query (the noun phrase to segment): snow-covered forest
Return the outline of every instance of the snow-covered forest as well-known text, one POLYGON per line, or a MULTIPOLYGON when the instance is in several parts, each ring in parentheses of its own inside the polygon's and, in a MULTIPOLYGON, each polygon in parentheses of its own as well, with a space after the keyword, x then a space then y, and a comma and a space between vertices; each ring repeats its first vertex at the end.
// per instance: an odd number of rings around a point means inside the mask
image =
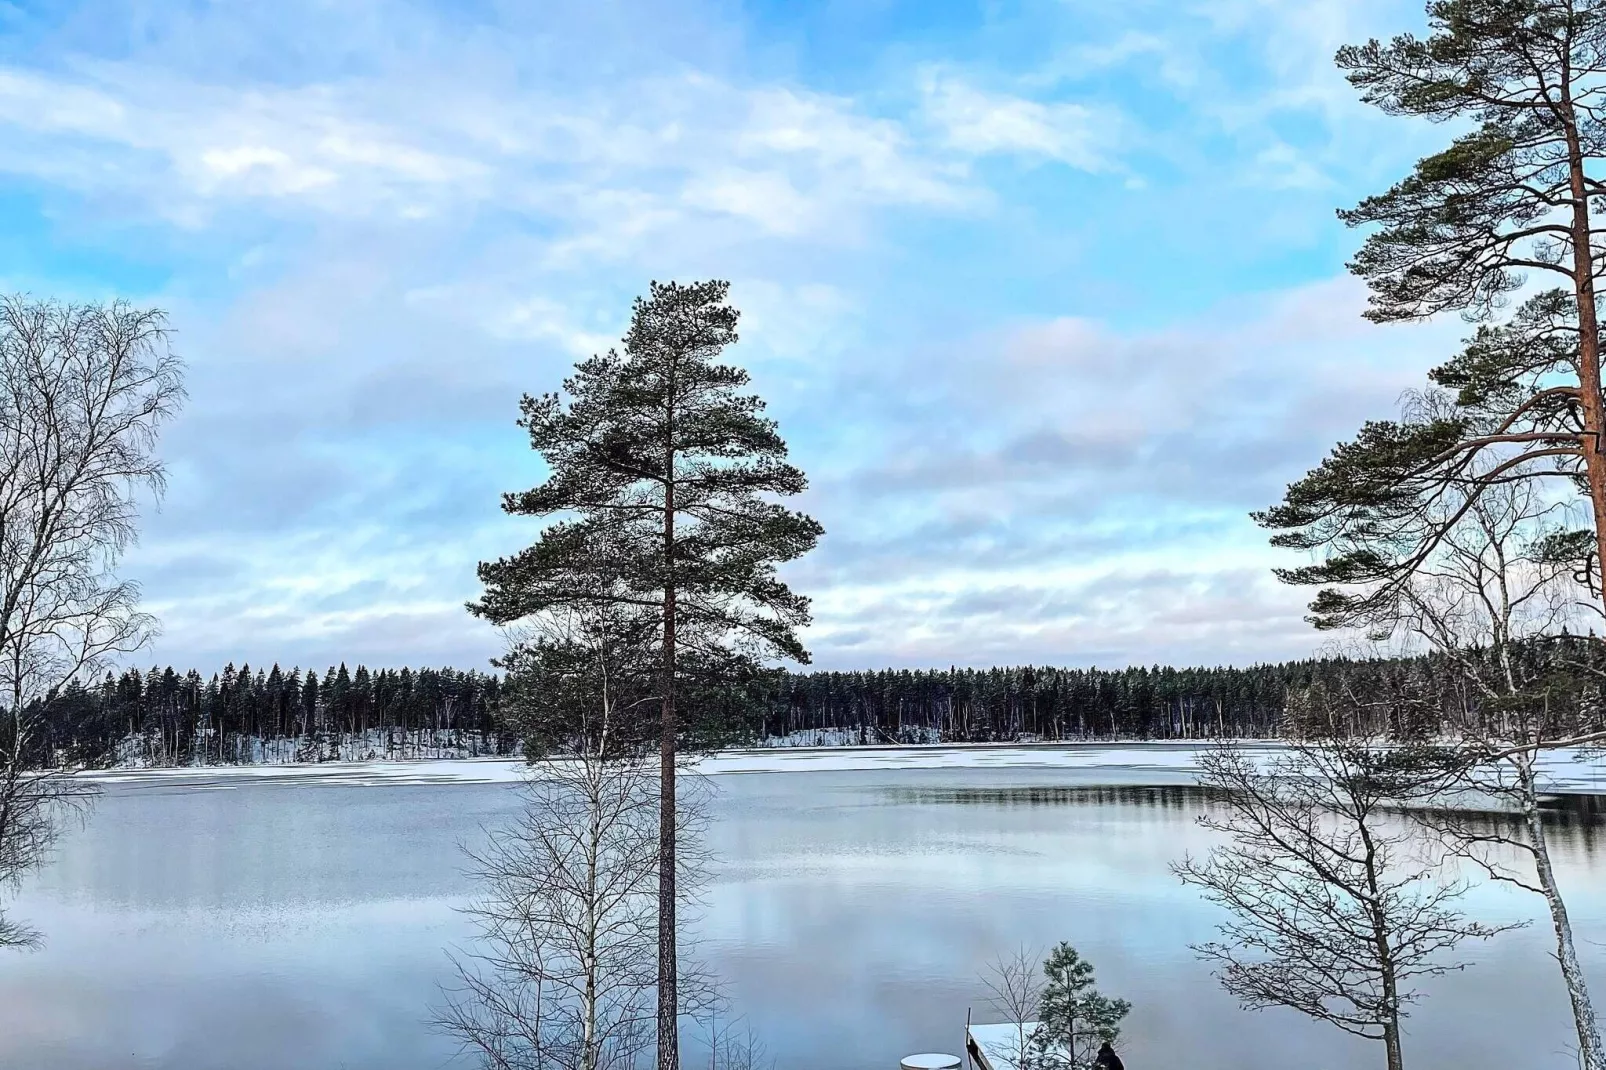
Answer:
MULTIPOLYGON (((1390 734, 1429 734, 1470 701, 1457 669, 1430 658, 1359 661, 1325 658, 1246 667, 1140 667, 1117 670, 1028 666, 1006 668, 777 673, 754 706, 738 742, 756 746, 1019 741, 1027 740, 1267 738, 1287 730, 1289 705, 1319 686, 1367 697, 1376 728, 1390 734)), ((350 669, 343 663, 322 672, 228 665, 210 675, 165 666, 107 675, 96 687, 71 686, 50 704, 34 761, 157 766, 519 754, 522 744, 518 712, 504 700, 500 674, 448 668, 350 669)), ((1579 641, 1576 657, 1598 656, 1595 646, 1579 641)))

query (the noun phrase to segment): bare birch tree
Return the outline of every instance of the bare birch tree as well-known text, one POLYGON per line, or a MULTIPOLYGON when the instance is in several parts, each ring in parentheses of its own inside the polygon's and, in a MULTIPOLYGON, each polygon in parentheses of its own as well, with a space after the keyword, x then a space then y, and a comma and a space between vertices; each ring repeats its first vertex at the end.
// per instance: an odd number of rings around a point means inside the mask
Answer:
POLYGON ((656 784, 639 759, 602 760, 591 754, 547 763, 525 786, 526 798, 520 821, 496 835, 475 860, 488 892, 471 911, 487 949, 459 961, 462 988, 450 997, 442 1023, 483 1056, 482 1064, 495 1070, 610 1070, 633 1067, 651 1046, 655 987, 656 784))
POLYGON ((1033 1041, 1040 1012, 1043 985, 1041 973, 1042 955, 1023 946, 1012 953, 1000 955, 989 964, 981 977, 993 1009, 1016 1027, 1015 1066, 1023 1069, 1029 1066, 1035 1051, 1033 1041))
MULTIPOLYGON (((501 663, 511 671, 508 698, 532 763, 520 817, 512 826, 491 833, 489 845, 472 855, 486 894, 469 912, 480 932, 480 949, 458 958, 459 985, 447 998, 437 1023, 461 1039, 489 1070, 623 1070, 645 1065, 656 1051, 657 946, 660 795, 651 729, 658 702, 656 666, 649 645, 657 619, 611 606, 545 614, 501 663)), ((676 819, 687 848, 679 856, 683 894, 693 894, 700 855, 694 846, 701 813, 694 797, 676 819)), ((680 979, 692 1011, 709 1010, 709 985, 687 964, 680 979)), ((720 1034, 726 1062, 736 1058, 736 1037, 720 1034)))
POLYGON ((1451 846, 1493 878, 1532 891, 1545 899, 1555 939, 1555 953, 1569 996, 1583 1066, 1592 1070, 1606 1066, 1597 1017, 1575 944, 1569 913, 1552 862, 1541 805, 1540 764, 1545 757, 1599 741, 1598 640, 1567 635, 1568 628, 1598 615, 1598 604, 1585 587, 1589 574, 1572 575, 1571 555, 1555 555, 1550 549, 1564 522, 1561 506, 1540 496, 1531 484, 1516 481, 1486 491, 1469 504, 1466 519, 1449 532, 1432 561, 1402 589, 1393 620, 1379 617, 1380 623, 1423 640, 1436 655, 1454 663, 1466 689, 1452 726, 1458 738, 1451 754, 1449 788, 1467 789, 1502 802, 1518 817, 1515 825, 1471 822, 1451 808, 1435 811, 1426 818, 1451 846))
MULTIPOLYGON (((1580 1064, 1588 1070, 1602 1066, 1603 1052, 1599 1023, 1588 984, 1576 946, 1570 914, 1553 863, 1540 801, 1538 759, 1548 750, 1546 722, 1555 723, 1542 697, 1512 720, 1526 727, 1513 734, 1518 742, 1505 735, 1474 730, 1466 734, 1460 749, 1465 759, 1459 770, 1460 783, 1511 808, 1517 817, 1515 824, 1469 820, 1467 815, 1452 809, 1437 810, 1427 818, 1459 855, 1480 867, 1489 877, 1539 895, 1545 900, 1554 940, 1555 955, 1567 992, 1579 1045, 1580 1064)), ((1548 739, 1567 739, 1565 728, 1548 735, 1548 739)))
POLYGON ((484 949, 457 961, 461 987, 449 996, 439 1023, 478 1053, 489 1070, 621 1070, 635 1066, 651 1046, 654 1017, 658 827, 657 782, 629 732, 633 717, 654 699, 641 685, 650 680, 628 616, 606 610, 550 614, 537 623, 538 631, 515 645, 503 664, 512 670, 512 694, 533 762, 519 819, 511 827, 493 832, 487 847, 471 855, 487 893, 471 910, 484 949))
MULTIPOLYGON (((14 296, 0 298, 0 715, 0 886, 13 885, 47 858, 64 809, 85 802, 84 790, 57 767, 72 758, 67 740, 54 739, 48 730, 50 701, 69 683, 103 669, 109 660, 142 647, 154 630, 154 620, 138 610, 138 586, 115 575, 119 558, 135 537, 139 491, 161 492, 164 469, 154 450, 158 431, 182 402, 181 365, 170 352, 164 314, 117 302, 107 305, 73 305, 14 296)), ((37 935, 0 918, 0 946, 32 944, 37 935)))
POLYGON ((1411 826, 1389 808, 1418 789, 1422 772, 1412 751, 1331 738, 1293 744, 1262 767, 1244 751, 1224 746, 1201 756, 1202 782, 1221 794, 1220 810, 1201 817, 1201 824, 1229 838, 1201 861, 1188 856, 1173 867, 1179 877, 1229 912, 1216 941, 1196 946, 1197 954, 1216 965, 1219 982, 1247 1009, 1287 1007, 1384 1046, 1387 1070, 1402 1070, 1401 1022, 1418 996, 1414 982, 1464 968, 1449 956, 1464 939, 1490 937, 1501 929, 1466 920, 1456 906, 1465 884, 1442 876, 1434 860, 1415 855, 1411 826))
MULTIPOLYGON (((707 1070, 762 1070, 773 1065, 773 1059, 767 1058, 767 1048, 751 1023, 744 1018, 727 1019, 713 1013, 700 1013, 693 1016, 699 1025, 707 1056, 706 1062, 707 1070)), ((723 1005, 723 999, 716 998, 716 1003, 723 1005)))

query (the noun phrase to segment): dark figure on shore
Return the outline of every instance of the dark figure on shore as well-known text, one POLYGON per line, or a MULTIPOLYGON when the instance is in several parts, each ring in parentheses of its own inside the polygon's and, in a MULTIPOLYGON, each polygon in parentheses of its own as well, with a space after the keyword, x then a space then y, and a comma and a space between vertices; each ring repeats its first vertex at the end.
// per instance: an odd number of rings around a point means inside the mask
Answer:
POLYGON ((1101 1045, 1093 1065, 1093 1070, 1124 1070, 1124 1065, 1122 1061, 1113 1049, 1110 1043, 1106 1041, 1101 1045))

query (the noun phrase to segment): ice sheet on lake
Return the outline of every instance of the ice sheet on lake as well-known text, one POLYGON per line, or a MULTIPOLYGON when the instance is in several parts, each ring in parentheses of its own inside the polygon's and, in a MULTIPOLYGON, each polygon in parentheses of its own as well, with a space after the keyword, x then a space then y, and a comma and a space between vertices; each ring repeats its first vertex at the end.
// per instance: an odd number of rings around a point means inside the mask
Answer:
MULTIPOLYGON (((712 774, 964 769, 1085 770, 1090 784, 1107 775, 1120 783, 1187 784, 1203 747, 1193 743, 1143 743, 1139 744, 936 745, 806 748, 727 751, 696 762, 700 772, 712 774)), ((299 784, 358 785, 407 785, 516 782, 526 776, 528 767, 518 758, 386 760, 308 764, 96 771, 84 776, 100 784, 193 789, 224 789, 268 781, 299 784)), ((1599 753, 1559 752, 1544 756, 1542 781, 1547 791, 1606 794, 1606 762, 1599 753)), ((1246 747, 1269 756, 1275 753, 1276 743, 1244 743, 1246 747)))
MULTIPOLYGON (((1170 774, 1165 781, 1185 782, 1194 767, 1198 745, 1154 744, 1118 745, 1028 745, 972 744, 766 749, 721 752, 695 762, 698 771, 706 774, 763 773, 897 769, 967 769, 988 768, 1101 769, 1170 774)), ((526 776, 527 766, 520 759, 486 758, 474 759, 381 760, 358 762, 143 769, 96 771, 85 776, 99 783, 224 788, 261 780, 339 785, 514 782, 526 776)))

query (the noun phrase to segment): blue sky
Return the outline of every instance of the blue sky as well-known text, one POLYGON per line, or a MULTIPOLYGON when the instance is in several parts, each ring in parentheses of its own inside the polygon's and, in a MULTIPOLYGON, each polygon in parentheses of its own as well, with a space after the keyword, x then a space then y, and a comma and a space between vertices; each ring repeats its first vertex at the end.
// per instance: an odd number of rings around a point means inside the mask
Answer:
POLYGON ((1279 589, 1267 571, 1279 559, 1247 518, 1366 418, 1384 415, 1456 342, 1460 323, 1374 328, 1360 319, 1365 293, 1342 267, 1359 242, 1333 212, 1388 185, 1446 132, 1365 109, 1330 62, 1338 44, 1420 27, 1416 0, 936 2, 406 2, 399 0, 0 2, 0 288, 81 299, 121 296, 168 309, 189 374, 190 402, 164 439, 172 486, 125 565, 165 627, 151 658, 178 663, 484 664, 501 640, 461 608, 477 591, 473 565, 530 541, 532 523, 501 516, 497 494, 536 482, 541 468, 513 423, 520 392, 553 389, 574 360, 611 344, 648 279, 728 277, 744 321, 737 349, 813 483, 805 503, 829 534, 788 576, 816 602, 809 642, 820 666, 1251 662, 1310 654, 1321 642, 1300 619, 1304 592, 1279 589))

